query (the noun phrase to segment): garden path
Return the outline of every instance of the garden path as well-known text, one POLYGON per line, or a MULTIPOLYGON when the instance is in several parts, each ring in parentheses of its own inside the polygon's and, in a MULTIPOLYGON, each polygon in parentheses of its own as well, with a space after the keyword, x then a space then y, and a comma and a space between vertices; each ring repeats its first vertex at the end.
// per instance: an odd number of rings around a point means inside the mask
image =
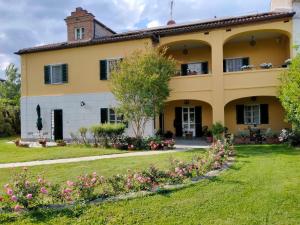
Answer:
POLYGON ((175 150, 159 151, 150 151, 136 152, 132 152, 120 154, 116 154, 106 155, 96 156, 82 157, 74 158, 62 159, 46 160, 34 161, 24 162, 8 163, 0 164, 0 169, 3 168, 7 168, 26 167, 44 165, 55 164, 59 164, 70 163, 88 161, 100 160, 104 159, 121 158, 139 156, 143 156, 156 155, 188 151, 197 148, 197 149, 202 148, 204 149, 209 147, 206 145, 195 145, 191 146, 187 145, 183 145, 177 144, 175 150))

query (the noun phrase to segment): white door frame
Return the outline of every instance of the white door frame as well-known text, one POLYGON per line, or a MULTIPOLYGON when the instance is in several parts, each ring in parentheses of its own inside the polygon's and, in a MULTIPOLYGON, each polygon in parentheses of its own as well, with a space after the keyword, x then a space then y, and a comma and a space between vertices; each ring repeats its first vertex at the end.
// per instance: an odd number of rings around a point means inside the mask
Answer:
POLYGON ((195 115, 195 107, 191 106, 185 106, 183 107, 182 108, 182 124, 183 134, 184 136, 185 132, 192 132, 194 138, 196 136, 196 132, 195 115), (184 115, 187 114, 187 121, 184 120, 184 115), (192 118, 193 120, 193 121, 191 120, 192 118))

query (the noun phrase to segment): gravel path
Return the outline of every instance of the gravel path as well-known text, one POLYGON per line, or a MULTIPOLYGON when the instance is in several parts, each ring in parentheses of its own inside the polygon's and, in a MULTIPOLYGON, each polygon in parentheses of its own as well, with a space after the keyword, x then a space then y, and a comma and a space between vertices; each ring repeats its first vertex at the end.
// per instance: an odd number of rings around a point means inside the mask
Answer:
POLYGON ((209 146, 177 146, 176 150, 160 151, 152 151, 138 152, 134 152, 119 154, 104 155, 98 156, 81 157, 77 158, 60 159, 46 160, 36 161, 22 162, 10 163, 0 164, 0 168, 7 168, 26 167, 44 165, 56 164, 71 163, 78 162, 91 161, 105 159, 118 158, 122 158, 138 156, 147 156, 164 154, 180 152, 183 152, 191 150, 194 148, 206 148, 209 146))

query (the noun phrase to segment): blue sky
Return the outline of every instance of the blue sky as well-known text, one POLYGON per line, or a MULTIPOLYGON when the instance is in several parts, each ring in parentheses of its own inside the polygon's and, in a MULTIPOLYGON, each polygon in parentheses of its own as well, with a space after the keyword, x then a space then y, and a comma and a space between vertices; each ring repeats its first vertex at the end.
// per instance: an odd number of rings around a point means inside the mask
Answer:
MULTIPOLYGON (((66 27, 64 18, 70 14, 76 7, 80 6, 86 9, 95 15, 97 19, 118 32, 135 29, 163 25, 169 20, 170 10, 170 0, 8 0, 0 0, 0 77, 4 77, 4 70, 7 65, 12 62, 19 66, 19 57, 12 53, 22 48, 50 43, 66 41, 66 27)), ((234 16, 269 11, 270 0, 175 0, 174 13, 174 19, 178 23, 211 18, 215 16, 219 17, 230 16, 234 16)))

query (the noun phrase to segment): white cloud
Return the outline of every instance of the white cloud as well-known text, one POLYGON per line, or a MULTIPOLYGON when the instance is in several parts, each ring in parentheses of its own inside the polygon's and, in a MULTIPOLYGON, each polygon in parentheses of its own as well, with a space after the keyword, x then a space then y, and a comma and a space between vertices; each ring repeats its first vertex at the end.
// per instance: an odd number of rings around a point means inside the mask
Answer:
MULTIPOLYGON (((19 57, 12 53, 22 48, 34 46, 43 43, 61 42, 66 40, 66 27, 64 19, 73 10, 77 7, 81 6, 94 14, 96 18, 117 32, 124 31, 132 29, 159 26, 165 24, 170 18, 170 0, 67 0, 61 1, 57 4, 52 3, 59 1, 48 0, 39 1, 37 0, 0 0, 0 76, 1 78, 1 69, 5 68, 11 61, 19 66, 19 57)), ((204 0, 175 0, 174 17, 177 23, 209 18, 216 16, 220 17, 224 16, 245 14, 250 12, 267 11, 269 7, 270 0, 254 0, 250 1, 240 0, 229 0, 231 1, 217 0, 210 1, 204 0)))
POLYGON ((152 21, 147 24, 147 28, 157 27, 160 26, 160 22, 158 20, 154 20, 152 21))

